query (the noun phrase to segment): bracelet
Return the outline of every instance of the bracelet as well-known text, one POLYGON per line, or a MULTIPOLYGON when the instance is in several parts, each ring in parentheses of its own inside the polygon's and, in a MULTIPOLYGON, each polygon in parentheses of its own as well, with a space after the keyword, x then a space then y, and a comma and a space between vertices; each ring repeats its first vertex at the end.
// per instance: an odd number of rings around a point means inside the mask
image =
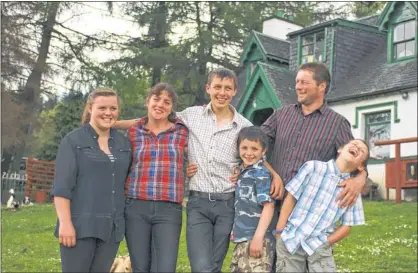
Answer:
POLYGON ((281 233, 285 230, 283 229, 276 229, 272 231, 273 236, 274 236, 279 233, 281 233))

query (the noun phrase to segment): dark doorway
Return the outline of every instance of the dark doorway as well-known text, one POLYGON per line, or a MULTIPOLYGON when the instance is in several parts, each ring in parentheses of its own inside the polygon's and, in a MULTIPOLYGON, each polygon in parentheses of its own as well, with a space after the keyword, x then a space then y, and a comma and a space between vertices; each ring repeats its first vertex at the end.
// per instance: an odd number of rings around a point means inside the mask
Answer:
POLYGON ((255 126, 261 126, 268 118, 272 114, 274 110, 271 108, 268 108, 264 109, 255 111, 253 117, 253 121, 252 121, 255 126))

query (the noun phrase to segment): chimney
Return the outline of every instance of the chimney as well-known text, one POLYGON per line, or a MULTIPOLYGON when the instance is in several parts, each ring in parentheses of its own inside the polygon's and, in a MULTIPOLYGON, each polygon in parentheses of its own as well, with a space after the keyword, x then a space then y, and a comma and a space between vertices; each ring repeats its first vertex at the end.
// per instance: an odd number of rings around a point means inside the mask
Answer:
POLYGON ((291 32, 299 30, 304 27, 293 22, 294 18, 292 15, 287 15, 283 10, 279 10, 274 16, 267 19, 263 21, 263 29, 262 33, 270 36, 284 40, 287 40, 287 34, 291 32))

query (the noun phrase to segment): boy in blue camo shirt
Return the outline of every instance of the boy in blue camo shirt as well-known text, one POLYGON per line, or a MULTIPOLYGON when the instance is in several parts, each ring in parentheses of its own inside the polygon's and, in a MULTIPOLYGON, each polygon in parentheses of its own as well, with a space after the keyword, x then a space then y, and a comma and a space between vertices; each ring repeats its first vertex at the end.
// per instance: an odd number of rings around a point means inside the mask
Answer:
POLYGON ((270 189, 272 177, 269 171, 263 164, 263 158, 267 150, 268 140, 267 136, 258 127, 252 126, 241 129, 238 138, 238 147, 239 153, 242 163, 235 193, 235 212, 234 223, 231 238, 233 242, 237 243, 234 249, 230 269, 231 272, 271 272, 274 257, 275 245, 271 231, 275 229, 271 222, 273 217, 275 201, 270 197, 270 189))

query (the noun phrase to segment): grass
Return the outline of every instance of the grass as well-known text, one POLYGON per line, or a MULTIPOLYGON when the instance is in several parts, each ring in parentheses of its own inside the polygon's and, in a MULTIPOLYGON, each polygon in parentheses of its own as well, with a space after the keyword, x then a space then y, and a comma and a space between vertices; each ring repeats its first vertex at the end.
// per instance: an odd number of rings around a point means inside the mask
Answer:
MULTIPOLYGON (((344 240, 334 247, 334 253, 339 272, 417 272, 417 203, 403 203, 398 205, 391 202, 366 202, 364 204, 367 225, 353 228, 351 234, 344 240)), ((3 209, 1 222, 2 226, 1 239, 1 260, 2 272, 61 272, 60 265, 58 242, 53 235, 56 219, 54 207, 50 204, 25 207, 17 212, 11 212, 3 209)), ((182 231, 177 268, 178 272, 190 272, 185 239, 186 221, 186 215, 184 214, 182 231)), ((224 263, 223 271, 228 273, 233 245, 231 243, 229 251, 224 263)), ((125 242, 123 242, 120 247, 118 255, 124 255, 128 254, 125 242)))

